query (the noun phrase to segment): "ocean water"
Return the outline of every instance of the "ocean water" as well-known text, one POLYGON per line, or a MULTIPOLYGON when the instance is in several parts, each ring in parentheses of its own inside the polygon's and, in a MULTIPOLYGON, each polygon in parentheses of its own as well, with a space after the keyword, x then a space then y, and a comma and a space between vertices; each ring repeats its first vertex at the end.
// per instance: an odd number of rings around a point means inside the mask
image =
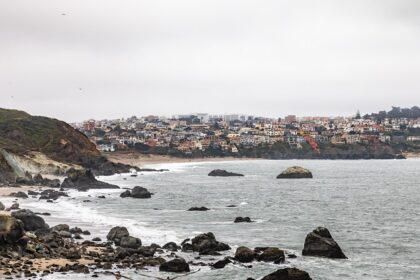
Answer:
MULTIPOLYGON (((132 235, 141 238, 144 244, 158 243, 162 245, 171 241, 179 242, 203 232, 213 232, 218 240, 229 244, 234 249, 226 254, 233 255, 237 246, 277 246, 298 254, 298 259, 288 259, 286 264, 278 265, 253 262, 253 269, 237 265, 229 265, 223 270, 212 270, 207 267, 191 267, 200 272, 180 279, 244 279, 252 277, 257 279, 283 267, 291 266, 306 270, 315 280, 360 279, 372 280, 380 279, 420 280, 420 160, 340 161, 300 160, 282 161, 254 160, 242 161, 171 164, 158 165, 153 168, 169 168, 169 172, 139 174, 138 178, 126 174, 100 178, 105 181, 116 184, 124 188, 131 188, 138 185, 148 188, 155 195, 150 199, 123 199, 118 196, 123 190, 94 190, 84 193, 70 191, 70 198, 62 198, 53 204, 41 202, 35 199, 20 200, 21 206, 40 212, 50 212, 53 216, 45 218, 51 226, 63 222, 90 230, 92 235, 104 238, 112 226, 126 226, 132 235), (306 235, 318 226, 326 226, 349 259, 344 261, 300 256, 306 235), (298 165, 311 169, 315 179, 279 180, 275 177, 289 166, 298 165), (242 173, 246 177, 207 177, 208 172, 217 168, 242 173), (248 216, 256 222, 247 224, 233 224, 236 216, 248 216), (205 212, 189 212, 185 210, 194 206, 206 206, 212 210, 205 212), (105 195, 107 199, 97 199, 98 195, 105 195), (226 207, 233 203, 237 208, 226 207), (87 199, 93 202, 82 202, 87 199)), ((54 275, 43 279, 80 279, 91 277, 82 275, 54 275)), ((166 277, 170 274, 161 274, 155 269, 140 272, 152 276, 166 277)), ((125 275, 138 279, 148 279, 126 271, 125 275)), ((181 255, 194 261, 194 254, 181 255)))

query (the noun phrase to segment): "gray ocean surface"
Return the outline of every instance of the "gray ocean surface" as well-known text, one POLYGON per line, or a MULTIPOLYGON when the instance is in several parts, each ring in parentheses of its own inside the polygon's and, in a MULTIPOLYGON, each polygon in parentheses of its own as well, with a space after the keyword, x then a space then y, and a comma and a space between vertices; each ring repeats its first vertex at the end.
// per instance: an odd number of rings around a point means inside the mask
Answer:
MULTIPOLYGON (((152 166, 156 168, 169 168, 169 172, 140 174, 136 177, 125 174, 99 178, 105 181, 129 188, 139 185, 148 188, 155 195, 150 199, 125 199, 118 197, 122 190, 92 190, 86 193, 70 192, 71 198, 62 198, 56 203, 42 203, 35 199, 20 200, 21 206, 40 212, 50 212, 53 216, 45 218, 50 225, 66 222, 73 226, 79 226, 92 232, 92 237, 97 236, 104 238, 112 226, 126 226, 132 235, 141 238, 145 245, 156 243, 161 245, 171 241, 179 242, 203 232, 213 232, 219 240, 232 246, 231 256, 238 246, 277 246, 298 254, 298 259, 288 259, 286 264, 278 265, 253 262, 253 269, 231 264, 221 270, 212 270, 207 267, 192 266, 192 270, 201 270, 197 273, 180 279, 235 279, 260 278, 280 268, 288 266, 297 267, 306 271, 316 280, 359 279, 371 280, 376 279, 410 280, 420 279, 420 160, 323 161, 319 160, 295 160, 285 161, 253 160, 241 161, 170 164, 152 166), (318 226, 324 226, 328 228, 349 259, 344 261, 300 256, 306 235, 318 226), (314 179, 289 180, 279 180, 275 177, 289 166, 298 165, 310 169, 314 175, 314 179), (245 177, 207 177, 210 171, 218 168, 245 174, 245 177), (250 216, 254 223, 234 224, 233 220, 238 216, 250 216), (212 210, 205 212, 189 212, 185 210, 194 206, 206 206, 212 210), (102 200, 95 197, 104 194, 107 198, 102 200), (82 202, 88 198, 93 202, 82 202), (229 208, 232 203, 238 207, 229 208)), ((56 274, 43 279, 89 279, 90 275, 60 275, 56 274)), ((159 273, 155 268, 140 273, 154 276, 166 277, 172 275, 159 273)), ((132 272, 123 273, 135 279, 149 279, 132 272)), ((181 255, 191 261, 198 255, 181 255)), ((114 279, 104 276, 100 279, 114 279)))

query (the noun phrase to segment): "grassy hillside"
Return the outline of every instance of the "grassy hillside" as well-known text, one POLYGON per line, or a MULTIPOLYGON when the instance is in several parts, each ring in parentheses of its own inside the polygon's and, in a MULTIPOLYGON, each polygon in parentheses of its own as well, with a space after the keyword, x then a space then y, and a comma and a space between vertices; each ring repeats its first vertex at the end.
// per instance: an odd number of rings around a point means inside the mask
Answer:
POLYGON ((95 146, 85 135, 74 129, 66 123, 58 120, 45 117, 32 116, 22 111, 3 109, 0 108, 0 147, 10 152, 18 154, 24 154, 28 151, 37 151, 45 154, 52 159, 69 163, 83 164, 90 160, 94 160, 101 155, 95 146))

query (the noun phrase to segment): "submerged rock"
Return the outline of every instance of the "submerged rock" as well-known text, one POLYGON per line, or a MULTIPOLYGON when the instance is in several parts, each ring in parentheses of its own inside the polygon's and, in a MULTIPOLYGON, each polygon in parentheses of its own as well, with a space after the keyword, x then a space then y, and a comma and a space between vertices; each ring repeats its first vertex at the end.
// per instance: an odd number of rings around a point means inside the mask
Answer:
POLYGON ((280 269, 262 278, 262 280, 312 280, 308 273, 304 271, 300 270, 296 268, 286 268, 284 269, 280 269))
POLYGON ((122 193, 121 193, 120 197, 124 198, 128 197, 144 199, 151 198, 152 194, 145 188, 144 187, 136 186, 130 191, 131 190, 127 190, 122 193))
POLYGON ((248 217, 237 217, 234 221, 234 223, 250 223, 253 221, 248 217))
POLYGON ((208 174, 208 176, 221 177, 240 177, 244 176, 243 174, 235 173, 226 171, 226 170, 217 169, 212 171, 208 174))
POLYGON ((103 182, 96 179, 90 170, 78 170, 72 169, 67 173, 67 177, 60 186, 63 188, 77 189, 81 191, 85 191, 89 189, 118 189, 118 186, 103 182))
POLYGON ((277 176, 277 179, 294 179, 309 178, 313 178, 313 176, 311 172, 309 170, 302 167, 296 166, 294 166, 287 169, 277 176))
POLYGON ((275 264, 279 264, 284 262, 285 260, 285 255, 284 251, 276 247, 269 247, 267 248, 263 248, 265 249, 261 251, 263 252, 257 256, 257 260, 259 261, 268 262, 274 262, 275 264))
POLYGON ((160 271, 169 272, 181 273, 184 272, 190 272, 190 269, 188 264, 184 259, 180 259, 179 258, 169 261, 166 262, 160 265, 159 269, 160 271))
POLYGON ((344 259, 348 258, 344 254, 342 250, 332 237, 328 229, 322 227, 318 227, 312 232, 308 234, 305 240, 304 248, 301 255, 308 256, 314 256, 330 258, 344 259))
POLYGON ((188 211, 208 211, 211 209, 204 207, 192 207, 187 210, 188 211))
POLYGON ((222 260, 220 260, 215 263, 212 265, 211 266, 216 269, 221 269, 223 268, 230 263, 232 263, 232 262, 229 258, 225 258, 222 260))

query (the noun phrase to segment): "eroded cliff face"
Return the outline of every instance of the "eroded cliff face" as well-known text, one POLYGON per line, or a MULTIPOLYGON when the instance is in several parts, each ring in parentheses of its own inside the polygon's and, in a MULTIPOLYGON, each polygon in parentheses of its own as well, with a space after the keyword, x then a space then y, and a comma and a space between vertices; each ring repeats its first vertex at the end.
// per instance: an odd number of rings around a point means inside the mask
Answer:
POLYGON ((32 116, 22 111, 3 109, 0 108, 0 149, 3 150, 0 160, 0 174, 4 180, 7 178, 12 179, 17 176, 23 176, 25 172, 34 173, 54 174, 64 172, 72 167, 77 169, 81 167, 91 169, 96 174, 101 175, 105 174, 109 175, 121 172, 129 172, 130 166, 112 163, 105 159, 96 148, 95 144, 90 141, 84 134, 62 121, 46 117, 32 116))

